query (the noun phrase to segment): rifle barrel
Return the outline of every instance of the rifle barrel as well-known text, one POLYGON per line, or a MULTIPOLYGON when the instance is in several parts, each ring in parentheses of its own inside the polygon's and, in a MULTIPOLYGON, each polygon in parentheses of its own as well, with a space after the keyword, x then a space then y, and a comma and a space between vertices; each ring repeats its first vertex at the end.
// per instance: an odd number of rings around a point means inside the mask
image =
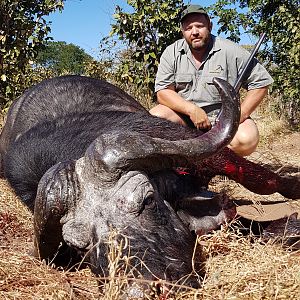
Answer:
POLYGON ((235 91, 238 92, 239 92, 240 89, 242 84, 243 78, 248 70, 249 66, 253 59, 256 54, 257 54, 258 50, 262 43, 265 38, 266 34, 267 33, 262 33, 260 37, 250 55, 237 80, 234 86, 235 91))

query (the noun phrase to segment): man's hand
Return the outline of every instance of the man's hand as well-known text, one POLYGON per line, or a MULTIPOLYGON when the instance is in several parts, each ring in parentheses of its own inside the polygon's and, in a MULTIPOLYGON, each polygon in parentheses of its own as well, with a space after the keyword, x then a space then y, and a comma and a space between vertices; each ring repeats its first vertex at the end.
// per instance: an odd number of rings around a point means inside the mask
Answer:
POLYGON ((206 129, 206 130, 211 128, 211 124, 204 110, 196 105, 192 101, 188 101, 182 98, 175 90, 175 86, 169 86, 168 88, 158 91, 157 94, 158 102, 162 105, 166 106, 175 112, 177 112, 189 116, 194 125, 198 129, 206 129))
POLYGON ((211 128, 211 124, 205 111, 201 108, 195 105, 193 105, 193 109, 192 107, 190 114, 189 112, 189 116, 194 125, 197 129, 209 129, 211 128))

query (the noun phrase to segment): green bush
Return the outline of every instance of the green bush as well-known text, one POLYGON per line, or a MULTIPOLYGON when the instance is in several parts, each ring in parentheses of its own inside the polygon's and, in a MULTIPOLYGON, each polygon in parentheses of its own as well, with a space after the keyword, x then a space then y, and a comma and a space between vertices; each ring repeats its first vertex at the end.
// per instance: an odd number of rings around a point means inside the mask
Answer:
POLYGON ((30 63, 32 63, 37 55, 38 51, 43 47, 43 43, 47 40, 47 36, 50 31, 50 28, 44 17, 58 9, 62 11, 64 0, 30 1, 8 0, 1 0, 0 5, 0 18, 1 22, 0 35, 0 110, 8 107, 9 103, 23 92, 28 83, 27 73, 31 68, 30 63))

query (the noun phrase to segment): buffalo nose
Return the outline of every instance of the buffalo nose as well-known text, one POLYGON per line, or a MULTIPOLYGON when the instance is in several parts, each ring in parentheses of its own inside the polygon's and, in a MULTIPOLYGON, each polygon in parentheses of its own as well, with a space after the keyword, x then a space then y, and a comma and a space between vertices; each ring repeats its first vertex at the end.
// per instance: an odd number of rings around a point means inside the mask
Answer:
POLYGON ((89 224, 76 221, 72 220, 64 224, 63 227, 62 232, 64 241, 71 247, 73 247, 81 250, 89 248, 91 243, 91 229, 89 225, 89 224))

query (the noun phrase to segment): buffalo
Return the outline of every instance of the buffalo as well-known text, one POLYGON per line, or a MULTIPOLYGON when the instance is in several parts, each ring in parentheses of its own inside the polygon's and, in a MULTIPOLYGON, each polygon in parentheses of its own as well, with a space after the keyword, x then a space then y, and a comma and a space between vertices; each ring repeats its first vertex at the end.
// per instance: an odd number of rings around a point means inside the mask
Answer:
MULTIPOLYGON (((137 272, 147 279, 165 279, 169 281, 177 281, 193 272, 192 260, 196 235, 206 233, 234 217, 237 211, 226 195, 215 194, 206 189, 210 181, 215 175, 225 175, 258 194, 271 194, 277 192, 290 199, 300 199, 300 186, 298 178, 280 176, 259 165, 238 156, 227 147, 238 127, 240 116, 239 100, 235 90, 225 81, 215 77, 214 82, 222 100, 222 108, 216 124, 207 132, 183 126, 153 116, 128 94, 108 82, 82 76, 63 76, 44 81, 26 91, 10 108, 0 139, 0 170, 20 198, 33 211, 36 254, 42 259, 52 259, 60 253, 62 261, 75 253, 85 260, 96 275, 106 276, 108 263, 107 255, 108 249, 107 241, 113 229, 117 232, 115 238, 118 242, 125 237, 136 260, 144 263, 134 262, 137 272)), ((185 283, 196 286, 200 283, 191 275, 185 283)))

